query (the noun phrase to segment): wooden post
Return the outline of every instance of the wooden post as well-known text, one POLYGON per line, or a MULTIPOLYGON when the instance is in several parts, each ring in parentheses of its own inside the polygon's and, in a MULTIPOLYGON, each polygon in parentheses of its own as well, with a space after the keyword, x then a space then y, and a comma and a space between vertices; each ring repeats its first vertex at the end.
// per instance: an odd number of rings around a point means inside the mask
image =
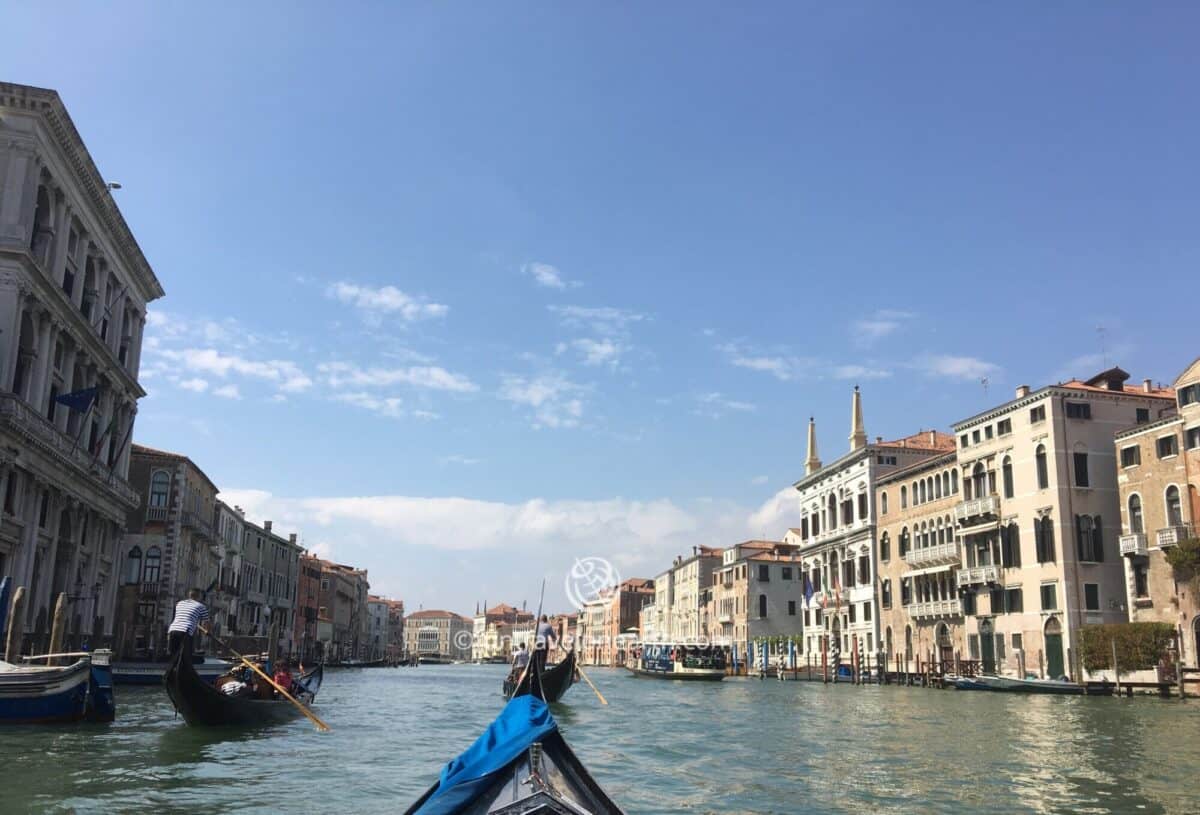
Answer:
POLYGON ((1045 679, 1044 658, 1043 652, 1040 648, 1038 651, 1038 673, 1040 679, 1045 679))
POLYGON ((828 644, 826 637, 822 637, 822 649, 821 653, 822 669, 822 675, 823 683, 827 684, 829 680, 828 673, 828 658, 827 654, 828 644))
MULTIPOLYGON (((61 651, 66 624, 67 608, 67 601, 65 592, 60 592, 55 605, 49 648, 49 653, 53 654, 61 651)), ((58 665, 58 659, 48 660, 47 665, 58 665)))
POLYGON ((1118 698, 1121 694, 1121 685, 1119 668, 1117 656, 1117 651, 1115 637, 1110 640, 1114 674, 1116 685, 1116 691, 1118 698))
POLYGON ((1186 698, 1185 681, 1184 665, 1182 645, 1182 628, 1177 626, 1176 639, 1176 670, 1179 695, 1181 700, 1186 698))
POLYGON ((10 663, 15 664, 19 661, 21 643, 23 636, 24 621, 25 587, 17 587, 12 598, 7 625, 7 638, 5 660, 10 663))
POLYGON ((857 633, 851 636, 851 660, 852 684, 860 684, 860 679, 859 662, 857 644, 857 633))

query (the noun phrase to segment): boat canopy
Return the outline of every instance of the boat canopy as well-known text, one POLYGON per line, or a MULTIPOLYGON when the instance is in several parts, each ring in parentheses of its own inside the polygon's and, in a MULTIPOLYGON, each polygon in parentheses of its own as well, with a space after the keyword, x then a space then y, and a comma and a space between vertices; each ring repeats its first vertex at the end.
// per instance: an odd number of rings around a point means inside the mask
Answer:
POLYGON ((558 729, 547 704, 531 694, 514 697, 500 714, 468 749, 445 765, 440 774, 438 787, 417 811, 415 815, 451 815, 473 801, 494 779, 495 775, 504 769, 533 744, 558 729))

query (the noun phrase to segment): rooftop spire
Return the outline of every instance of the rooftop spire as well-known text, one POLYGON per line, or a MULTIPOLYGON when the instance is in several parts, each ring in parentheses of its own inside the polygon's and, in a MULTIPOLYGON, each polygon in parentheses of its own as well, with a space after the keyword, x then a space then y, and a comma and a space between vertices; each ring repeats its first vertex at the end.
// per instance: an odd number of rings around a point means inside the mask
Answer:
POLYGON ((817 451, 817 446, 815 426, 815 419, 810 416, 807 435, 807 444, 808 452, 805 464, 805 474, 809 475, 821 468, 822 464, 817 451))
POLYGON ((862 414, 861 397, 859 386, 855 385, 852 400, 852 424, 851 433, 849 438, 851 451, 858 450, 867 445, 867 439, 862 414))

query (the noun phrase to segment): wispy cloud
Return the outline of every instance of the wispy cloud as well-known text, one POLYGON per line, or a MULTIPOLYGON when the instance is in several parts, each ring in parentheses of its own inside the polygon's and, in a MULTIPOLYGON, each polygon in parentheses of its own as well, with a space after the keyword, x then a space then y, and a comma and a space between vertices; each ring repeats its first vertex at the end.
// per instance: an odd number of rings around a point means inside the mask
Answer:
POLYGON ((189 378, 179 382, 179 386, 184 389, 198 393, 202 393, 207 391, 209 387, 208 381, 200 378, 189 378))
POLYGON ((797 356, 788 352, 784 349, 773 349, 766 351, 754 348, 741 341, 733 341, 718 344, 716 348, 733 366, 769 374, 782 381, 793 381, 817 365, 814 360, 797 356))
POLYGON ((697 415, 706 416, 710 418, 719 418, 730 412, 752 412, 756 410, 756 406, 748 402, 728 398, 718 391, 696 395, 696 401, 697 405, 693 412, 697 415))
POLYGON ((768 476, 764 475, 759 475, 751 479, 751 485, 765 485, 769 480, 768 476))
POLYGON ((498 398, 531 409, 533 428, 571 428, 579 425, 584 411, 584 404, 581 397, 587 388, 571 381, 560 373, 548 373, 532 377, 504 375, 498 398))
POLYGON ((405 414, 403 407, 403 400, 399 397, 381 397, 360 391, 334 394, 332 398, 337 401, 358 407, 388 418, 403 418, 405 414))
POLYGON ((310 377, 294 362, 287 360, 254 360, 235 353, 224 353, 214 348, 186 348, 182 349, 158 349, 155 353, 163 359, 183 368, 189 372, 224 378, 235 375, 261 380, 274 384, 278 390, 285 392, 302 392, 311 387, 313 383, 310 377))
POLYGON ((573 350, 578 353, 583 364, 591 366, 603 366, 615 368, 620 364, 622 354, 628 350, 628 346, 621 342, 608 338, 597 339, 587 338, 580 338, 567 342, 559 343, 555 350, 560 354, 573 350))
POLYGON ((236 384, 228 384, 217 388, 213 390, 213 395, 220 397, 233 400, 241 400, 240 390, 236 384))
POLYGON ((411 366, 391 368, 372 367, 367 369, 348 362, 330 362, 317 365, 317 370, 331 387, 337 388, 348 386, 357 388, 370 387, 388 387, 398 385, 407 385, 418 388, 463 393, 470 393, 478 390, 478 386, 464 375, 453 373, 439 366, 411 366))
POLYGON ((585 328, 604 336, 623 336, 632 324, 648 320, 647 315, 630 310, 611 307, 587 307, 574 305, 562 306, 551 305, 547 308, 558 317, 564 326, 576 328, 585 328))
POLYGON ((326 293, 330 298, 352 306, 360 311, 369 324, 378 324, 386 316, 393 316, 409 323, 427 319, 443 317, 448 313, 448 306, 412 296, 391 285, 375 288, 343 281, 328 286, 326 293))
POLYGON ((929 354, 918 358, 914 363, 915 368, 928 376, 967 381, 977 381, 981 379, 994 377, 1002 371, 998 365, 975 357, 947 355, 929 354))
POLYGON ((452 454, 439 459, 440 463, 444 465, 453 465, 472 466, 481 463, 481 459, 477 458, 469 457, 457 454, 452 454))
POLYGON ((854 321, 851 325, 852 338, 857 345, 864 346, 869 346, 899 330, 904 323, 913 319, 916 315, 911 312, 887 309, 878 310, 868 317, 854 321))
POLYGON ((538 286, 560 290, 564 290, 568 288, 575 288, 582 285, 578 282, 565 279, 558 268, 549 264, 538 262, 532 262, 523 265, 521 269, 522 273, 531 277, 538 286))
POLYGON ((892 376, 892 372, 887 369, 851 364, 847 365, 835 366, 832 372, 832 376, 837 379, 862 381, 866 380, 887 378, 892 376))

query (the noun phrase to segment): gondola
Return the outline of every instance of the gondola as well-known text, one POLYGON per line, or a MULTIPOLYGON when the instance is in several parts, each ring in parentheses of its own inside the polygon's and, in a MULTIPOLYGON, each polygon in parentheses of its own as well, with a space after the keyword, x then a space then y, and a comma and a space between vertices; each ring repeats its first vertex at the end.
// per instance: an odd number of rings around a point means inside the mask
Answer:
POLYGON ((611 800, 582 764, 564 740, 547 704, 534 694, 526 694, 512 699, 473 745, 443 768, 438 781, 405 812, 410 815, 623 815, 620 807, 611 800))
MULTIPOLYGON (((244 726, 265 725, 288 721, 303 714, 297 706, 285 699, 268 700, 246 697, 228 696, 203 680, 196 672, 189 659, 184 658, 187 649, 179 649, 169 660, 164 676, 166 689, 176 709, 189 725, 198 726, 240 725, 244 726)), ((302 684, 314 695, 323 678, 323 667, 319 666, 301 677, 302 684)))
MULTIPOLYGON (((544 668, 541 674, 541 698, 550 703, 559 701, 576 679, 576 656, 573 647, 562 661, 544 668)), ((532 666, 520 681, 520 686, 515 688, 516 682, 510 678, 504 679, 503 692, 507 698, 513 698, 531 693, 534 686, 532 666)))

